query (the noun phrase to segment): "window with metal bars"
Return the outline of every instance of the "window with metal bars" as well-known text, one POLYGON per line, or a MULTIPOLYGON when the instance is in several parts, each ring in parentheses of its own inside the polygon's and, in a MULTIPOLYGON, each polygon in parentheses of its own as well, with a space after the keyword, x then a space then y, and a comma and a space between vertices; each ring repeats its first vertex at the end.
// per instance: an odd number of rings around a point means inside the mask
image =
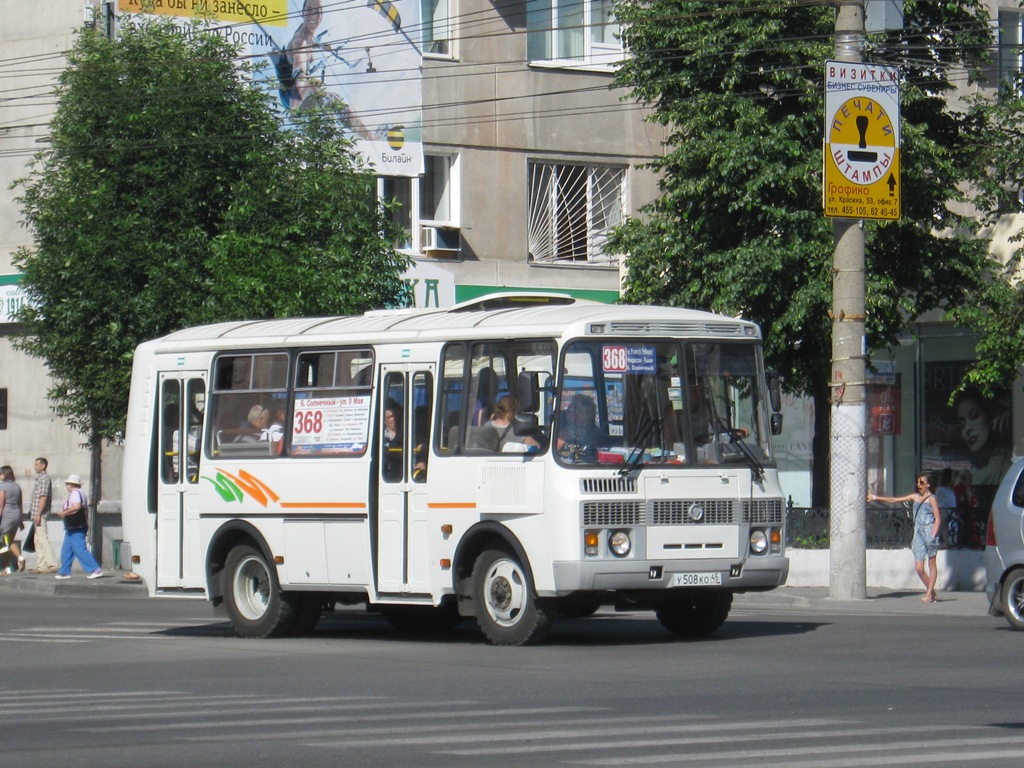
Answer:
POLYGON ((606 251, 609 230, 622 223, 624 207, 625 167, 534 162, 529 165, 529 224, 528 239, 530 260, 539 263, 583 263, 609 265, 618 265, 618 255, 606 251))

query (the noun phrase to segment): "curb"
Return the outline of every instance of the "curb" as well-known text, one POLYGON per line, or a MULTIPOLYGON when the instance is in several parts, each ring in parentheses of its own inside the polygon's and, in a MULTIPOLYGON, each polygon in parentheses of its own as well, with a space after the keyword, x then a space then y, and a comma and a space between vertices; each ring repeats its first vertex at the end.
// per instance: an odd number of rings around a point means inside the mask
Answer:
POLYGON ((70 580, 56 580, 53 574, 14 574, 0 577, 0 589, 24 591, 61 596, 140 598, 149 596, 142 581, 126 581, 120 571, 104 572, 104 577, 89 580, 85 573, 73 572, 70 580))
POLYGON ((989 617, 989 602, 985 593, 973 591, 938 591, 936 603, 926 604, 921 602, 922 590, 890 590, 868 589, 866 599, 843 599, 830 597, 828 588, 782 587, 771 591, 760 593, 753 592, 736 595, 734 601, 735 608, 752 611, 765 611, 791 609, 819 611, 823 613, 850 614, 872 614, 933 615, 976 617, 989 617))

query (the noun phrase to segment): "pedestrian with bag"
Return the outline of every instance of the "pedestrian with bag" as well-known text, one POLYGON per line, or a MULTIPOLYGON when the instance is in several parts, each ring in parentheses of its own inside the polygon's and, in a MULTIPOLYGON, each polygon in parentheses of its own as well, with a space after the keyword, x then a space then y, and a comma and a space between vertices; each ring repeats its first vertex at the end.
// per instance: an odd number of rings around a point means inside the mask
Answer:
POLYGON ((58 515, 63 518, 65 530, 64 541, 61 554, 61 564, 55 578, 59 580, 70 579, 73 562, 76 557, 91 580, 104 576, 102 569, 88 549, 86 542, 86 534, 88 530, 88 500, 81 488, 82 483, 79 475, 71 474, 65 481, 68 497, 58 515))
POLYGON ((867 501, 893 504, 909 502, 913 503, 914 530, 911 547, 915 562, 916 573, 926 587, 926 593, 920 600, 925 603, 936 603, 935 587, 937 580, 937 555, 940 544, 940 534, 942 518, 939 504, 935 496, 937 478, 934 473, 920 472, 916 479, 916 492, 900 497, 888 497, 868 494, 867 501), (925 572, 925 560, 929 564, 929 572, 925 572))
POLYGON ((22 493, 20 488, 15 481, 15 476, 12 466, 5 465, 0 468, 0 517, 0 555, 6 555, 9 562, 11 557, 17 558, 9 567, 0 570, 0 574, 8 575, 25 569, 25 561, 19 545, 15 539, 19 531, 23 526, 23 508, 22 493))
POLYGON ((36 567, 29 572, 43 574, 56 572, 58 564, 57 557, 48 536, 47 520, 52 508, 52 482, 47 472, 48 460, 42 456, 34 461, 35 478, 29 507, 34 528, 33 543, 36 556, 36 567))

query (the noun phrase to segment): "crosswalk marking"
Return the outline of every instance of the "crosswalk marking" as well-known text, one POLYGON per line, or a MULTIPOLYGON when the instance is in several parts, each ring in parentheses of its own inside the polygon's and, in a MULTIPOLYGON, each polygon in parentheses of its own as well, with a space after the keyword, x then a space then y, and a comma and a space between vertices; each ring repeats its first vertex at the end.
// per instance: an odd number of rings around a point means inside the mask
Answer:
POLYGON ((111 714, 118 713, 118 733, 147 741, 151 733, 173 744, 229 744, 287 740, 302 765, 302 754, 347 754, 353 764, 377 764, 390 753, 416 754, 424 768, 460 765, 467 759, 482 764, 606 767, 639 765, 722 768, 869 768, 876 766, 1014 764, 1024 750, 1024 733, 993 725, 929 722, 927 739, 920 724, 874 723, 843 717, 735 718, 670 713, 622 715, 618 706, 500 706, 468 699, 447 701, 442 709, 434 701, 410 700, 380 695, 325 695, 313 697, 278 693, 208 695, 185 690, 122 691, 103 694, 71 688, 27 693, 16 702, 0 702, 0 717, 30 717, 45 728, 47 721, 88 740, 108 738, 111 714), (54 714, 52 700, 72 703, 70 708, 54 714))
POLYGON ((198 619, 159 623, 153 622, 132 623, 124 622, 55 628, 47 627, 27 627, 10 630, 0 631, 0 642, 23 643, 61 644, 94 642, 106 640, 142 640, 146 641, 166 639, 168 632, 186 629, 197 636, 208 637, 212 635, 234 637, 234 633, 226 623, 211 624, 209 619, 198 619))

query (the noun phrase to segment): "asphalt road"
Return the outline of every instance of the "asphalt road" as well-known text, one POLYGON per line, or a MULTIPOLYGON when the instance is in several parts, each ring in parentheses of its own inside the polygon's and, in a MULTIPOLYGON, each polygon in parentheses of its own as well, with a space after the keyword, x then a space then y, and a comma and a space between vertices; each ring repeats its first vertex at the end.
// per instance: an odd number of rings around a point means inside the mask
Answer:
POLYGON ((142 588, 105 579, 105 584, 62 582, 59 589, 26 580, 0 585, 0 656, 9 693, 0 706, 4 722, 3 763, 22 766, 295 766, 499 767, 576 765, 773 766, 1012 765, 1024 751, 1024 718, 1020 662, 1024 636, 986 613, 983 595, 955 593, 928 607, 911 594, 885 593, 854 603, 831 601, 819 590, 787 590, 739 599, 727 624, 711 639, 685 643, 666 633, 650 614, 618 614, 603 610, 591 619, 558 621, 544 646, 499 649, 488 645, 470 621, 440 640, 400 636, 379 618, 354 609, 326 616, 312 637, 263 641, 238 639, 203 601, 143 599, 142 588))

